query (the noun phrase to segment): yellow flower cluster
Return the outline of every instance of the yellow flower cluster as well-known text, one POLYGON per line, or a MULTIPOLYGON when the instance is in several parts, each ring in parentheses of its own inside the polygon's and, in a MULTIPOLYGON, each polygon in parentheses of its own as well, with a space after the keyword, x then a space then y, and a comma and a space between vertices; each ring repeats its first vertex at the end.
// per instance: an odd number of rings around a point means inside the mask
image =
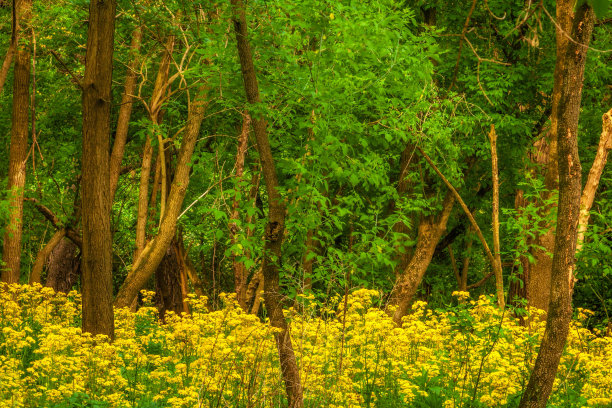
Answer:
MULTIPOLYGON (((257 317, 243 312, 230 295, 224 298, 224 309, 210 312, 206 307, 206 299, 190 297, 191 315, 167 315, 165 325, 158 322, 156 309, 151 306, 152 292, 144 292, 146 305, 134 314, 126 309, 116 310, 116 340, 111 343, 103 336, 84 335, 80 329, 80 297, 75 291, 65 295, 40 286, 12 285, 0 294, 0 407, 98 406, 103 407, 196 407, 222 406, 275 407, 286 404, 274 338, 274 329, 257 317)), ((317 305, 312 296, 300 296, 301 308, 286 310, 297 357, 307 405, 330 407, 389 406, 500 406, 519 396, 528 378, 544 328, 542 320, 533 318, 529 327, 519 326, 514 318, 502 312, 485 297, 471 300, 467 294, 458 292, 459 304, 444 311, 431 311, 424 302, 417 302, 399 329, 381 309, 373 306, 380 293, 362 289, 352 293, 347 300, 336 299, 336 306, 326 310, 317 305)), ((612 402, 612 338, 594 335, 578 321, 572 327, 551 400, 555 406, 610 406, 612 402)))

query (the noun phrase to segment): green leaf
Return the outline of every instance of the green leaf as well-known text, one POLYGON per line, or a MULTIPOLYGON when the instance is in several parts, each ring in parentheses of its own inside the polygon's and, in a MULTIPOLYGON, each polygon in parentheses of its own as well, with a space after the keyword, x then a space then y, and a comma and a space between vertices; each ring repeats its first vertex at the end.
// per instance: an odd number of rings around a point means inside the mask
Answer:
POLYGON ((607 16, 610 10, 611 1, 609 0, 589 0, 589 3, 591 7, 592 7, 597 18, 601 19, 607 16))

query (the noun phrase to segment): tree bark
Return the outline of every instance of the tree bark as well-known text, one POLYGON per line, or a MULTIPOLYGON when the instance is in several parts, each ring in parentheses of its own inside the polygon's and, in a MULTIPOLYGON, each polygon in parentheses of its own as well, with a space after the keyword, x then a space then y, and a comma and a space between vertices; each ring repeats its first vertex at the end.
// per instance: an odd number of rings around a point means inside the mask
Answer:
MULTIPOLYGON (((238 244, 238 228, 237 221, 239 218, 239 201, 236 196, 243 175, 245 158, 249 131, 251 119, 248 113, 243 113, 243 121, 240 134, 238 140, 237 155, 236 153, 235 193, 230 216, 229 227, 231 241, 234 246, 238 244)), ((236 299, 239 305, 246 311, 247 270, 243 262, 238 261, 237 256, 233 252, 231 257, 234 276, 236 299)))
POLYGON ((391 296, 390 305, 396 306, 393 316, 394 322, 401 327, 403 317, 407 314, 409 307, 431 261, 437 244, 446 228, 448 220, 455 202, 455 196, 449 191, 444 198, 442 211, 437 217, 431 216, 422 216, 418 227, 417 244, 412 256, 403 272, 397 278, 391 296))
POLYGON ((112 304, 112 239, 110 225, 110 192, 109 153, 112 67, 114 44, 114 29, 116 0, 97 0, 90 3, 86 61, 84 80, 82 84, 83 94, 83 136, 82 181, 83 261, 82 288, 83 331, 95 334, 103 334, 114 338, 114 320, 112 304))
POLYGON ((608 152, 612 149, 612 108, 602 115, 602 132, 598 146, 598 149, 594 161, 592 165, 581 197, 577 247, 577 252, 581 251, 584 241, 584 236, 587 229, 590 216, 590 212, 600 180, 602 174, 607 161, 608 152))
POLYGON ((185 312, 183 300, 183 284, 181 276, 181 263, 178 256, 177 240, 173 240, 167 249, 163 258, 155 272, 156 291, 155 300, 162 321, 165 321, 165 315, 167 311, 172 311, 178 314, 185 312))
POLYGON ((567 337, 572 314, 570 280, 575 261, 581 194, 581 167, 578 154, 577 133, 586 57, 594 22, 593 10, 585 3, 574 12, 574 0, 559 0, 557 4, 557 15, 559 21, 570 18, 572 29, 567 32, 574 41, 559 40, 567 34, 557 31, 557 65, 562 66, 562 75, 555 77, 555 90, 559 92, 557 109, 553 110, 556 116, 553 121, 556 126, 558 153, 559 185, 558 214, 551 277, 550 300, 545 332, 530 380, 520 402, 519 408, 535 407, 544 408, 551 392, 561 356, 567 337))
MULTIPOLYGON (((136 237, 135 241, 136 245, 133 261, 135 263, 143 251, 146 244, 147 220, 150 207, 155 209, 156 191, 155 187, 149 199, 149 188, 152 158, 153 158, 153 149, 151 141, 151 135, 147 133, 144 147, 143 149, 137 215, 136 237)), ((169 42, 169 48, 165 49, 160 63, 148 109, 149 113, 149 117, 155 128, 161 123, 161 111, 163 104, 164 97, 169 85, 168 80, 172 48, 175 41, 169 42)), ((165 158, 163 153, 159 153, 157 164, 161 166, 165 167, 165 163, 161 164, 165 158)), ((162 195, 160 199, 163 208, 165 208, 166 195, 162 195)), ((158 149, 163 151, 164 148, 163 143, 159 143, 158 149)), ((156 176, 160 176, 159 175, 156 168, 156 176)), ((164 186, 167 181, 163 180, 164 186)), ((155 133, 159 132, 156 128, 155 133)))
POLYGON ((62 239, 58 244, 51 252, 48 258, 47 276, 45 286, 53 288, 57 292, 68 293, 76 283, 78 279, 81 264, 80 259, 77 255, 77 246, 71 241, 67 239, 62 239))
POLYGON ((163 217, 156 237, 147 244, 138 258, 134 263, 131 270, 116 296, 115 305, 119 307, 129 307, 140 291, 157 268, 163 257, 175 234, 177 218, 180 213, 188 185, 191 159, 208 103, 206 87, 201 85, 197 95, 190 105, 185 133, 180 149, 175 172, 167 202, 166 212, 163 217))
POLYGON ((494 270, 497 296, 498 298, 498 304, 502 309, 505 305, 505 298, 503 286, 503 281, 502 266, 500 250, 499 217, 499 177, 497 151, 497 136, 494 125, 491 125, 489 137, 491 147, 492 165, 492 182, 493 186, 492 211, 492 224, 494 255, 495 261, 494 270))
POLYGON ((117 126, 114 141, 110 158, 110 196, 112 201, 115 195, 118 183, 121 168, 121 164, 124 153, 128 132, 129 123, 133 105, 133 98, 136 82, 136 71, 139 61, 137 55, 140 49, 142 34, 142 28, 138 27, 133 31, 130 49, 131 59, 127 67, 123 93, 117 121, 117 126))
POLYGON ((30 56, 27 51, 20 49, 16 52, 14 80, 11 137, 9 156, 8 187, 10 200, 9 205, 10 211, 9 222, 5 231, 2 258, 5 265, 1 275, 2 281, 9 283, 19 283, 22 240, 23 192, 25 186, 27 153, 28 149, 29 101, 30 56))
MULTIPOLYGON (((264 279, 264 299, 272 326, 281 330, 275 336, 283 378, 290 408, 301 408, 303 404, 302 389, 300 375, 291 340, 289 328, 284 316, 282 306, 282 297, 279 286, 279 266, 281 259, 281 249, 285 228, 285 217, 286 211, 284 203, 277 189, 279 185, 274 162, 267 134, 267 123, 265 119, 252 117, 252 122, 268 196, 269 203, 267 223, 265 229, 265 241, 262 268, 264 279)), ((240 0, 231 0, 233 12, 233 20, 241 69, 247 100, 251 104, 257 104, 261 103, 257 80, 247 33, 248 29, 246 19, 244 3, 240 0)))
POLYGON ((41 283, 41 277, 44 265, 46 263, 47 259, 53 250, 66 235, 66 228, 62 228, 57 230, 52 237, 47 243, 43 249, 38 252, 29 280, 29 284, 37 283, 41 283))

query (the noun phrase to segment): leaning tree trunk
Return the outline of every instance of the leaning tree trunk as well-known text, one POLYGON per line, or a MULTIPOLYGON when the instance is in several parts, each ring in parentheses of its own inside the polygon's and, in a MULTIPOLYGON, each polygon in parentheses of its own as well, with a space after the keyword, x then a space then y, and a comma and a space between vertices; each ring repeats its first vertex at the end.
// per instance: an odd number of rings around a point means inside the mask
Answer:
POLYGON ((168 247, 175 236, 177 219, 180 213, 189 182, 190 164, 192 156, 206 109, 208 105, 206 87, 202 85, 195 98, 190 105, 185 133, 179 153, 174 176, 170 189, 165 212, 161 221, 158 234, 145 246, 118 292, 115 302, 116 307, 129 307, 139 292, 153 274, 162 260, 168 247))
POLYGON ((407 313, 409 307, 430 263, 438 243, 446 227, 450 215, 455 202, 455 196, 449 191, 444 199, 442 212, 436 217, 432 216, 422 216, 421 220, 418 227, 417 244, 410 259, 402 273, 397 277, 396 282, 391 295, 390 305, 396 307, 393 313, 393 321, 401 327, 402 319, 407 313))
POLYGON ((110 196, 112 201, 114 198, 118 183, 121 167, 122 158, 123 158, 133 104, 133 95, 136 83, 136 71, 139 61, 138 55, 140 48, 142 36, 142 28, 140 26, 133 30, 130 48, 131 59, 127 67, 122 97, 118 115, 115 137, 110 158, 109 170, 110 174, 110 196))
MULTIPOLYGON (((265 241, 262 268, 264 280, 264 300, 272 326, 279 329, 275 336, 281 367, 290 408, 301 408, 303 404, 302 389, 300 375, 291 340, 289 328, 284 316, 282 306, 282 297, 279 286, 279 265, 281 258, 281 249, 285 228, 285 218, 286 208, 280 195, 277 190, 279 186, 274 162, 267 133, 267 121, 263 118, 252 118, 253 126, 269 201, 268 220, 265 229, 265 241)), ((232 0, 233 20, 240 63, 247 99, 250 104, 260 104, 261 102, 252 56, 247 34, 248 30, 246 19, 244 3, 240 0, 232 0)))
MULTIPOLYGON (((557 16, 560 21, 568 18, 572 21, 569 35, 576 42, 557 42, 557 65, 562 67, 562 75, 556 76, 555 91, 559 91, 558 104, 553 122, 556 126, 558 154, 559 186, 558 214, 551 277, 550 301, 545 331, 540 349, 529 382, 520 402, 520 408, 544 408, 551 392, 561 356, 567 337, 572 314, 571 301, 571 283, 576 251, 578 225, 580 213, 581 185, 581 167, 578 154, 577 133, 586 57, 594 22, 593 10, 585 3, 574 12, 574 0, 560 0, 557 4, 557 16)), ((557 38, 562 37, 569 34, 558 31, 557 38)))
POLYGON ((15 62, 11 139, 9 158, 8 188, 10 192, 9 209, 10 213, 9 220, 4 236, 2 259, 5 264, 1 277, 3 282, 12 283, 19 283, 22 239, 23 191, 25 185, 27 152, 28 148, 28 116, 30 95, 29 94, 30 56, 27 51, 19 49, 16 54, 15 62))
POLYGON ((116 0, 97 0, 90 3, 89 21, 85 73, 82 84, 83 116, 82 192, 83 249, 82 258, 82 285, 83 331, 95 334, 103 334, 114 338, 114 320, 112 304, 113 293, 112 280, 112 238, 110 224, 110 183, 109 160, 110 124, 112 67, 114 41, 114 29, 116 0))

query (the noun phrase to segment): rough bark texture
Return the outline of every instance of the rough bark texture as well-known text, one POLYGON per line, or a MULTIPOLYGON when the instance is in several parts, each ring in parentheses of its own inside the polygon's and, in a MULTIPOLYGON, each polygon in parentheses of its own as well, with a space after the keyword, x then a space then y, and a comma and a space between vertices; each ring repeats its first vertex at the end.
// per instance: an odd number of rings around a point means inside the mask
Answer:
POLYGON ((83 267, 82 283, 83 331, 95 334, 104 334, 114 338, 114 320, 112 304, 112 251, 110 221, 110 184, 109 161, 111 91, 114 30, 116 4, 115 0, 97 0, 90 3, 89 21, 85 73, 82 85, 83 93, 83 140, 82 173, 83 267))
POLYGON ((64 238, 58 244, 50 253, 47 264, 47 276, 45 286, 53 288, 57 292, 61 292, 68 293, 76 283, 81 270, 80 269, 81 264, 80 259, 77 255, 77 246, 71 241, 64 238))
MULTIPOLYGON (((275 166, 267 134, 267 121, 263 118, 253 118, 252 122, 269 200, 268 219, 265 229, 265 241, 262 268, 264 279, 264 300, 272 326, 281 330, 275 334, 278 352, 290 408, 299 408, 303 406, 302 390, 300 375, 292 345, 289 328, 284 316, 282 306, 282 297, 279 286, 279 265, 281 257, 281 249, 285 228, 285 206, 277 190, 278 182, 275 166)), ((244 3, 239 0, 232 0, 233 14, 233 19, 238 51, 247 99, 250 104, 257 104, 261 102, 253 61, 247 34, 247 26, 244 3)))
POLYGON ((391 295, 390 305, 397 307, 393 313, 393 320, 399 326, 401 326, 402 318, 407 314, 409 307, 431 261, 437 244, 446 228, 448 220, 455 202, 455 198, 452 192, 448 192, 444 199, 442 212, 436 217, 432 216, 422 216, 421 220, 418 227, 417 244, 412 256, 403 272, 398 276, 391 295))
MULTIPOLYGON (((569 42, 567 36, 571 35, 572 23, 572 15, 568 12, 563 12, 558 4, 556 16, 558 26, 556 30, 557 58, 554 73, 554 86, 552 98, 551 126, 546 138, 546 164, 545 185, 546 191, 543 195, 543 199, 548 199, 554 191, 558 191, 559 185, 558 144, 558 127, 560 92, 560 87, 567 73, 567 64, 561 56, 565 51, 569 42)), ((547 232, 536 238, 535 243, 540 249, 536 249, 533 254, 535 261, 531 268, 527 283, 527 299, 530 306, 547 311, 549 306, 550 296, 552 261, 552 256, 554 252, 555 238, 555 226, 551 225, 547 232)), ((541 212, 544 217, 555 209, 554 208, 542 208, 541 212)))
POLYGON ((20 49, 16 52, 14 78, 11 138, 9 155, 8 188, 10 192, 9 201, 10 212, 9 221, 4 236, 2 259, 5 264, 1 276, 3 282, 10 283, 19 283, 20 271, 23 204, 23 192, 26 176, 26 162, 28 146, 28 119, 30 97, 29 92, 30 62, 30 56, 28 52, 20 49))
POLYGON ((128 132, 129 122, 131 115, 133 103, 133 95, 136 83, 136 69, 139 62, 137 55, 140 48, 142 36, 142 29, 139 27, 132 32, 132 41, 130 46, 131 60, 128 64, 126 74, 124 86, 124 90, 118 115, 116 132, 111 154, 110 159, 110 193, 111 201, 113 200, 117 187, 121 168, 121 164, 124 153, 128 132))
POLYGON ((578 154, 577 137, 578 122, 587 49, 593 28, 594 18, 592 9, 586 3, 574 13, 574 0, 565 0, 557 2, 557 17, 561 21, 569 17, 572 29, 567 32, 576 42, 558 39, 566 34, 557 32, 557 64, 562 66, 563 72, 559 77, 555 76, 555 81, 560 80, 560 84, 555 83, 555 89, 559 92, 557 109, 553 111, 556 116, 553 121, 556 126, 558 152, 559 190, 558 211, 551 279, 550 300, 545 332, 532 374, 519 406, 521 408, 533 407, 544 408, 550 395, 560 359, 567 337, 572 314, 570 279, 575 261, 577 230, 580 212, 581 182, 581 167, 578 154))
POLYGON ((165 315, 167 311, 172 311, 178 314, 188 311, 184 309, 183 284, 181 276, 182 270, 176 240, 173 240, 160 263, 155 272, 156 290, 155 301, 162 321, 165 321, 165 315))
POLYGON ((188 119, 176 166, 175 172, 167 202, 166 211, 163 217, 156 237, 146 245, 138 259, 134 263, 131 270, 116 296, 115 305, 119 307, 129 307, 140 291, 155 271, 165 255, 167 249, 175 235, 177 218, 180 213, 189 182, 190 162, 200 130, 208 102, 206 89, 203 85, 189 107, 188 119))

